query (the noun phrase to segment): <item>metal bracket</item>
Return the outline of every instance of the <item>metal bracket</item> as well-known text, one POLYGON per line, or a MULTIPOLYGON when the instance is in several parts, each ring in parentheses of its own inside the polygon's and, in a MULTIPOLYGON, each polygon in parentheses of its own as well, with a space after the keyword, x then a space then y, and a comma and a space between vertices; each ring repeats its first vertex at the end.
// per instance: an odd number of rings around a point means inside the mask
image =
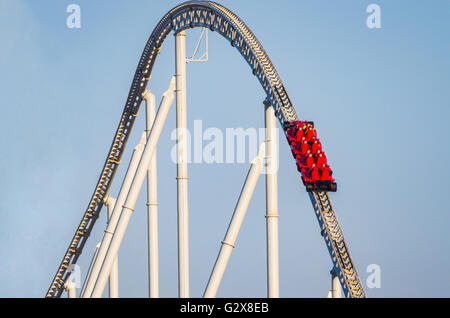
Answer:
POLYGON ((203 28, 194 50, 193 54, 191 58, 187 58, 186 61, 187 63, 192 62, 207 62, 208 60, 208 32, 207 28, 203 28), (204 38, 205 46, 205 51, 200 57, 196 57, 198 50, 203 38, 204 38))

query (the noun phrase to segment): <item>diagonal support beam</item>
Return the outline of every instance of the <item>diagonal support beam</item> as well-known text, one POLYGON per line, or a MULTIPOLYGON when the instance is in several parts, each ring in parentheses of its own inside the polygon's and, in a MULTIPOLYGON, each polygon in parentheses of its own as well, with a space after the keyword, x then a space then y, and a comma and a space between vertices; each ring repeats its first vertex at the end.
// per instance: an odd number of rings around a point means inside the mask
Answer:
POLYGON ((90 298, 96 282, 110 243, 120 216, 121 208, 124 203, 137 169, 138 164, 141 158, 145 143, 145 133, 142 134, 139 144, 135 147, 126 174, 122 183, 121 188, 112 212, 109 217, 108 224, 99 247, 95 256, 89 273, 86 279, 81 296, 83 298, 90 298))
POLYGON ((100 273, 91 296, 97 298, 101 297, 112 268, 114 260, 117 256, 119 250, 139 194, 145 180, 146 174, 157 145, 160 136, 169 111, 174 99, 175 78, 173 76, 169 88, 164 94, 157 114, 148 139, 145 146, 144 150, 135 175, 120 214, 119 220, 116 227, 104 261, 101 267, 100 273))
MULTIPOLYGON (((119 296, 119 288, 118 283, 119 285, 118 274, 118 256, 117 256, 114 262, 109 279, 109 297, 112 298, 118 298, 119 296)), ((108 223, 110 220, 117 201, 116 198, 112 197, 108 195, 105 200, 105 205, 107 206, 108 210, 107 209, 108 215, 108 223)))
POLYGON ((232 250, 235 246, 236 240, 238 235, 246 213, 264 164, 263 153, 264 145, 261 146, 258 156, 253 160, 241 192, 230 223, 224 240, 222 241, 222 245, 207 286, 205 291, 203 297, 208 298, 214 298, 216 295, 231 255, 232 250))

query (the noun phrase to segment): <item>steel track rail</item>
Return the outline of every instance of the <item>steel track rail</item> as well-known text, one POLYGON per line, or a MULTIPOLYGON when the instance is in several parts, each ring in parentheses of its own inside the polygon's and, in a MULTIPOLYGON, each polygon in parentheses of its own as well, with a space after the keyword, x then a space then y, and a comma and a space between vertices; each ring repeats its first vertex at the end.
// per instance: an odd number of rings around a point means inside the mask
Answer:
MULTIPOLYGON (((103 201, 109 190, 110 186, 121 160, 131 130, 143 99, 142 95, 147 86, 156 58, 167 35, 173 30, 175 34, 186 29, 197 27, 205 27, 222 35, 237 49, 249 65, 265 91, 268 99, 274 108, 281 125, 288 121, 300 120, 298 116, 280 77, 267 54, 255 36, 239 17, 224 7, 216 3, 208 1, 190 1, 181 4, 171 10, 162 18, 153 31, 148 40, 139 61, 128 95, 121 118, 105 163, 91 199, 80 223, 47 292, 46 297, 60 297, 64 289, 64 285, 70 274, 68 270, 71 264, 75 264, 79 257, 103 206, 103 201)), ((333 262, 343 276, 347 286, 353 286, 352 281, 357 280, 356 284, 363 291, 354 266, 342 237, 338 247, 344 246, 344 248, 333 248, 333 255, 344 261, 333 262), (350 276, 345 266, 349 261, 353 270, 350 276)), ((312 199, 313 205, 320 210, 320 215, 324 215, 325 203, 330 202, 328 197, 326 202, 316 201, 321 198, 314 194, 312 199)), ((323 222, 328 234, 336 227, 334 222, 323 222)), ((365 295, 354 293, 349 296, 365 295)))
POLYGON ((327 192, 319 191, 321 192, 313 192, 309 193, 310 198, 314 208, 321 230, 321 234, 325 241, 336 272, 339 278, 343 290, 346 297, 357 298, 365 298, 366 296, 354 263, 352 259, 341 228, 338 221, 330 199, 327 192))

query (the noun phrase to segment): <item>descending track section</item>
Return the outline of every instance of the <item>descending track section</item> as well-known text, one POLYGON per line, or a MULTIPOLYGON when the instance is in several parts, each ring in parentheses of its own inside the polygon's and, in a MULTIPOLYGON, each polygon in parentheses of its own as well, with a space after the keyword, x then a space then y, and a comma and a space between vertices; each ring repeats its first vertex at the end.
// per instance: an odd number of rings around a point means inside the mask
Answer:
POLYGON ((366 296, 355 266, 344 238, 343 233, 338 221, 330 199, 328 193, 323 191, 315 191, 309 193, 310 198, 314 208, 321 230, 321 234, 324 238, 334 266, 334 268, 339 278, 344 293, 347 297, 358 298, 365 298, 366 296))
MULTIPOLYGON (((138 64, 117 130, 106 160, 93 194, 81 221, 47 292, 46 297, 60 297, 64 289, 64 284, 70 274, 68 270, 69 266, 76 263, 98 217, 104 201, 121 160, 131 130, 143 99, 142 95, 146 88, 157 56, 167 35, 172 31, 176 33, 193 27, 204 27, 216 32, 226 38, 240 53, 250 66, 254 75, 258 78, 282 126, 287 121, 299 121, 298 116, 279 75, 259 41, 241 19, 229 10, 219 4, 208 1, 190 1, 181 4, 168 12, 159 22, 148 39, 138 64)), ((364 291, 358 276, 327 193, 323 192, 311 192, 310 197, 320 224, 335 267, 340 276, 344 291, 348 297, 365 297, 364 291)))

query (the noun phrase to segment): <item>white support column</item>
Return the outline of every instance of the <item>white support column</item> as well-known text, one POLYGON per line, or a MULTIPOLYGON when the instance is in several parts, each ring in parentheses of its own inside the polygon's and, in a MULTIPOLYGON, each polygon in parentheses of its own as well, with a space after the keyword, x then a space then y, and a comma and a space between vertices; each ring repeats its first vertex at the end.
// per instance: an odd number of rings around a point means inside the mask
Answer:
MULTIPOLYGON (((159 298, 159 272, 158 249, 158 212, 157 189, 157 168, 156 151, 155 149, 147 175, 147 199, 148 221, 148 255, 149 277, 149 298, 159 298)), ((146 102, 146 126, 147 138, 149 137, 156 113, 156 102, 155 95, 150 92, 148 89, 143 96, 146 102)))
POLYGON ((264 101, 265 109, 266 143, 266 209, 267 253, 267 286, 269 298, 279 298, 279 255, 278 232, 278 180, 277 176, 278 164, 278 140, 276 119, 274 109, 268 100, 264 101))
POLYGON ((118 253, 130 219, 141 189, 145 180, 146 174, 150 164, 165 122, 174 98, 174 94, 175 80, 172 78, 169 88, 164 94, 148 139, 145 146, 143 153, 129 191, 124 204, 114 233, 92 294, 92 297, 97 298, 101 297, 112 268, 113 263, 118 253))
POLYGON ((338 275, 336 273, 334 269, 330 271, 330 273, 332 277, 332 287, 331 294, 332 298, 342 298, 342 290, 338 275))
POLYGON ((263 159, 261 150, 257 157, 253 160, 240 195, 224 240, 222 241, 222 245, 207 286, 203 296, 206 298, 214 298, 216 295, 225 271, 233 248, 235 247, 235 243, 238 235, 250 202, 263 167, 263 159))
POLYGON ((189 298, 189 247, 188 224, 188 184, 187 161, 187 122, 186 99, 186 33, 182 31, 175 35, 176 59, 176 117, 177 139, 177 196, 178 218, 178 251, 179 273, 179 298, 189 298))
POLYGON ((97 258, 99 249, 101 243, 99 242, 96 246, 94 252, 94 254, 91 261, 87 275, 80 294, 80 297, 83 297, 85 291, 86 285, 90 278, 92 271, 93 266, 97 258))
MULTIPOLYGON (((118 281, 118 257, 116 257, 109 278, 109 297, 112 298, 117 298, 119 297, 118 292, 119 288, 118 287, 119 282, 118 281)), ((108 195, 105 199, 105 205, 107 206, 108 214, 108 224, 110 220, 116 203, 116 198, 112 197, 108 195)))
POLYGON ((76 298, 76 284, 74 282, 69 280, 69 281, 66 282, 64 286, 65 288, 68 293, 68 297, 71 298, 76 298))
POLYGON ((140 143, 135 148, 124 179, 115 205, 109 221, 93 264, 90 273, 87 277, 80 297, 87 298, 91 297, 92 292, 98 277, 102 265, 118 221, 124 203, 137 169, 137 167, 141 158, 145 143, 145 132, 141 135, 140 143))

